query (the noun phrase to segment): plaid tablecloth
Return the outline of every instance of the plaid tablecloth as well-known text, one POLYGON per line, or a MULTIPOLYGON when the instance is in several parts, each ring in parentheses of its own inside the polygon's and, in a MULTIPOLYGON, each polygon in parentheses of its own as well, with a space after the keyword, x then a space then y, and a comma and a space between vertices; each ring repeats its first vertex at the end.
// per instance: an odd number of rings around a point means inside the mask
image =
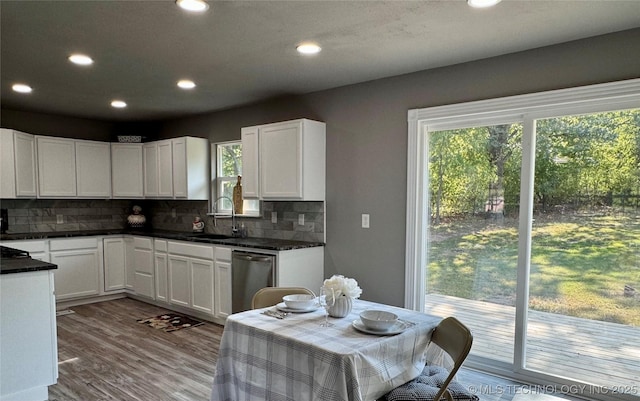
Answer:
POLYGON ((335 327, 319 327, 324 319, 324 312, 322 308, 310 313, 290 314, 282 320, 262 314, 264 308, 231 315, 227 320, 221 341, 211 397, 211 401, 262 401, 267 400, 290 401, 343 401, 366 401, 375 400, 394 388, 418 376, 425 364, 425 351, 430 339, 432 331, 441 319, 437 317, 405 309, 355 299, 351 314, 341 319, 329 318, 335 327), (359 317, 359 313, 367 309, 379 309, 394 312, 402 319, 413 324, 401 333, 393 336, 379 336, 358 332, 351 323, 359 317))

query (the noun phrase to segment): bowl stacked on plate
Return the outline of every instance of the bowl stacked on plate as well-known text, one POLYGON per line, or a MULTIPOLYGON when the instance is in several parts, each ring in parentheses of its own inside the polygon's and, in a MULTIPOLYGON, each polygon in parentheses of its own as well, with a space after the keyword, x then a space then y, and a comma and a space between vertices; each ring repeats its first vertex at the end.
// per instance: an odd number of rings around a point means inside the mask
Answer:
POLYGON ((388 330, 395 325, 398 320, 398 316, 395 314, 390 312, 379 310, 365 310, 360 315, 360 319, 365 327, 370 330, 375 331, 379 331, 383 332, 388 330))
POLYGON ((287 308, 300 310, 304 310, 312 308, 315 304, 316 300, 314 295, 308 294, 290 294, 292 295, 287 295, 282 298, 287 308))

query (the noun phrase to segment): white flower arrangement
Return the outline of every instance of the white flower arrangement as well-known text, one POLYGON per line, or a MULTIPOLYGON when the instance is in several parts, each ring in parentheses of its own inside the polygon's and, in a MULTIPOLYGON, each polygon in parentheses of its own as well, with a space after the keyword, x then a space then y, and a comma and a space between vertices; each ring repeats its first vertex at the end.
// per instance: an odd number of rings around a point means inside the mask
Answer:
POLYGON ((325 288, 332 289, 336 298, 342 296, 350 297, 354 299, 359 298, 362 293, 362 289, 358 285, 357 281, 351 278, 347 278, 341 275, 334 275, 329 279, 324 279, 323 285, 325 288))

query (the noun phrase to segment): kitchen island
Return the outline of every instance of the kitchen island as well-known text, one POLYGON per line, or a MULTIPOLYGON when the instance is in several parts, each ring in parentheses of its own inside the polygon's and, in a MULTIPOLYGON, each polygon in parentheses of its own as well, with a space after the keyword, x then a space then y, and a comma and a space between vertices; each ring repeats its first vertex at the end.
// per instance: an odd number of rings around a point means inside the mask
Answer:
MULTIPOLYGON (((56 314, 53 271, 58 267, 53 264, 33 259, 24 253, 18 257, 3 256, 0 263, 0 401, 41 400, 48 400, 48 386, 56 383, 58 375, 56 325, 56 314)), ((4 256, 7 248, 2 246, 4 256)))

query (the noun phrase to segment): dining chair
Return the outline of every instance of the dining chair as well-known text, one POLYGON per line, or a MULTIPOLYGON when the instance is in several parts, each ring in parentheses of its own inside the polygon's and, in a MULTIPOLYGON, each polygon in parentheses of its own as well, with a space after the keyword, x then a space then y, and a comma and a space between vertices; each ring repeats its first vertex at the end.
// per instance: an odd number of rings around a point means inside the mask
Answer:
POLYGON ((431 400, 439 401, 443 398, 449 401, 472 400, 478 400, 477 396, 472 394, 459 383, 454 380, 456 374, 470 352, 473 340, 472 334, 466 326, 454 317, 447 317, 438 324, 432 335, 431 342, 436 345, 450 357, 454 364, 449 371, 441 367, 432 365, 428 362, 421 375, 417 378, 394 389, 385 395, 384 400, 391 401, 431 400))
POLYGON ((312 290, 302 287, 265 287, 257 291, 252 298, 252 309, 257 309, 276 305, 282 301, 282 297, 292 294, 306 294, 315 295, 312 290))

